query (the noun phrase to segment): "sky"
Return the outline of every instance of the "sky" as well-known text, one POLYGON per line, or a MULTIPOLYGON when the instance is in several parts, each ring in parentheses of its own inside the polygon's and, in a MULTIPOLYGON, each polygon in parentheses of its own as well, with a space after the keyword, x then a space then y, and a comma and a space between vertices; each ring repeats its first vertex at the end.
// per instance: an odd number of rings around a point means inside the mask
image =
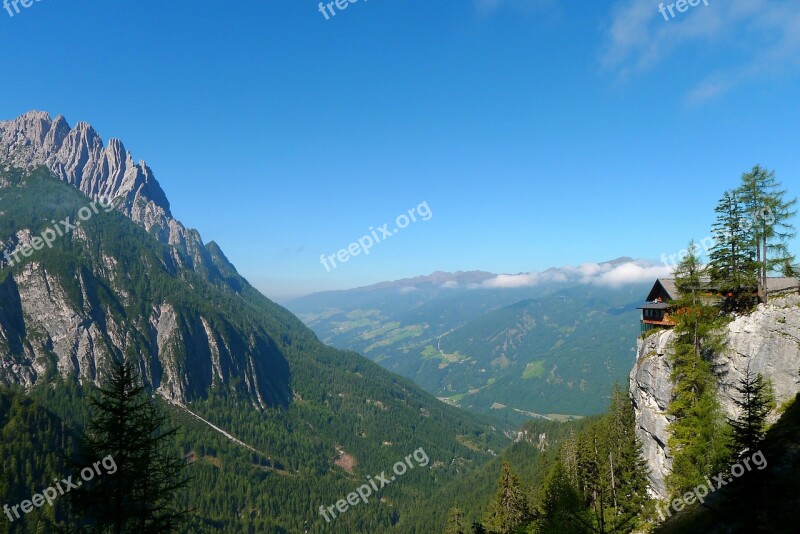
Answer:
POLYGON ((329 11, 314 0, 164 1, 41 0, 0 11, 0 47, 4 51, 0 100, 0 119, 11 119, 33 108, 91 124, 104 139, 120 138, 136 160, 145 160, 165 190, 176 218, 219 244, 240 272, 266 295, 279 300, 319 290, 353 287, 440 271, 481 270, 497 273, 535 273, 554 266, 585 266, 627 255, 656 262, 709 235, 716 203, 755 163, 771 168, 793 196, 800 194, 800 151, 798 145, 800 66, 800 2, 785 0, 708 0, 681 12, 650 0, 363 0, 329 11))

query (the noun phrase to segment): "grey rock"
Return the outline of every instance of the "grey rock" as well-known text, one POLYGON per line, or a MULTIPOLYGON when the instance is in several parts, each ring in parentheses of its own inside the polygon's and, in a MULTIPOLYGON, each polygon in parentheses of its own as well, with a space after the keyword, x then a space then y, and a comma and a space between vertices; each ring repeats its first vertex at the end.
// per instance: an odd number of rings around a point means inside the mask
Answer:
POLYGON ((120 198, 119 210, 162 242, 172 245, 185 256, 194 268, 213 268, 213 260, 207 252, 197 231, 186 228, 172 216, 168 200, 154 174, 144 161, 135 162, 131 154, 118 139, 111 139, 106 147, 96 131, 86 122, 78 122, 72 129, 61 114, 52 120, 47 112, 31 111, 12 120, 0 122, 0 160, 22 168, 45 165, 58 177, 77 188, 91 199, 108 201, 120 198))

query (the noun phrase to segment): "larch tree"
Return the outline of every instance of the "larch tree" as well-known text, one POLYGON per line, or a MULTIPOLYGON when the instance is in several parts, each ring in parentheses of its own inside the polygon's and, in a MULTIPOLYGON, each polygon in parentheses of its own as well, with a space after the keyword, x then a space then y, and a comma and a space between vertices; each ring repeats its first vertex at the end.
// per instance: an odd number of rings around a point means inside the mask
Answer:
POLYGON ((682 259, 676 270, 676 285, 680 292, 679 299, 672 304, 678 309, 673 316, 677 322, 673 332, 671 361, 673 389, 668 411, 671 417, 669 446, 673 457, 673 469, 667 480, 670 489, 676 494, 701 484, 704 478, 719 471, 726 463, 728 454, 729 432, 716 397, 716 379, 713 366, 714 355, 724 350, 724 338, 721 334, 723 323, 718 310, 706 297, 708 290, 704 276, 704 271, 697 255, 696 246, 692 242, 689 255, 682 259))
POLYGON ((770 272, 783 272, 792 266, 795 257, 788 250, 787 242, 797 235, 790 221, 796 213, 793 209, 797 199, 784 200, 786 192, 776 179, 774 171, 769 171, 756 164, 751 171, 742 175, 741 184, 737 191, 745 209, 750 217, 748 230, 758 266, 758 284, 760 300, 768 302, 767 287, 767 278, 770 272))

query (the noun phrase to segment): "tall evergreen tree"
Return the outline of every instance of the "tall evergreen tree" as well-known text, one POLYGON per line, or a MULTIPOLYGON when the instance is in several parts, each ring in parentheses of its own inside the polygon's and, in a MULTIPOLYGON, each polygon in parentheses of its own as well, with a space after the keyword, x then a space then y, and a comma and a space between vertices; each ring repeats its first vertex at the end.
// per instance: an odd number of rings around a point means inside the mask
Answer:
MULTIPOLYGON (((744 376, 735 388, 739 395, 734 401, 739 410, 737 419, 728 419, 732 429, 731 463, 735 464, 745 460, 760 450, 766 434, 766 418, 775 407, 774 396, 771 384, 761 373, 753 374, 748 363, 744 376)), ((730 490, 730 498, 747 504, 746 509, 736 510, 733 515, 737 517, 745 532, 754 532, 758 529, 765 503, 765 473, 760 470, 746 472, 747 479, 742 481, 730 490)))
POLYGON ((647 462, 644 458, 642 446, 635 433, 635 414, 627 391, 615 385, 612 397, 609 423, 610 445, 609 456, 612 487, 617 504, 614 526, 627 525, 628 519, 633 520, 650 500, 647 492, 648 480, 647 476, 648 470, 647 462))
POLYGON ((466 528, 464 514, 462 510, 456 507, 449 510, 447 525, 445 530, 445 534, 466 534, 466 528))
MULTIPOLYGON (((695 357, 700 358, 703 339, 708 343, 713 336, 713 332, 719 327, 719 323, 716 319, 718 315, 718 309, 704 297, 709 291, 706 268, 702 264, 699 258, 697 245, 692 240, 688 248, 688 255, 682 259, 677 266, 674 273, 676 286, 680 294, 677 301, 672 303, 676 310, 675 317, 679 320, 675 329, 676 335, 676 346, 683 347, 689 345, 695 357)), ((710 349, 715 349, 719 348, 718 344, 714 344, 710 349)))
POLYGON ((701 483, 705 477, 716 473, 725 465, 728 453, 729 432, 716 397, 716 380, 712 364, 714 354, 724 350, 724 339, 721 333, 723 324, 717 308, 705 298, 705 287, 702 267, 692 242, 689 256, 683 259, 676 270, 676 284, 682 294, 674 304, 677 309, 673 340, 672 371, 673 391, 668 410, 673 419, 670 425, 670 440, 668 444, 673 456, 673 469, 667 480, 671 490, 677 493, 690 489, 701 483))
POLYGON ((586 521, 580 521, 580 517, 585 514, 581 497, 571 482, 566 467, 559 458, 550 469, 544 479, 538 506, 537 518, 534 522, 534 531, 543 534, 572 534, 578 531, 584 530, 583 525, 586 521))
POLYGON ((766 434, 766 418, 775 407, 774 395, 771 384, 765 379, 761 373, 753 374, 748 363, 745 375, 735 388, 740 397, 733 401, 739 409, 739 416, 735 419, 728 420, 732 427, 733 449, 733 461, 738 460, 742 455, 751 454, 759 448, 766 434))
POLYGON ((92 465, 110 456, 116 466, 115 473, 95 478, 71 495, 77 508, 83 512, 94 531, 101 532, 127 533, 176 532, 182 527, 186 512, 177 509, 175 505, 176 492, 188 483, 183 476, 184 462, 170 454, 168 450, 177 429, 164 429, 167 417, 157 408, 140 383, 134 364, 129 362, 113 362, 109 381, 91 401, 95 412, 83 439, 81 465, 92 465))
POLYGON ((742 206, 738 199, 736 191, 726 192, 716 208, 717 218, 712 228, 716 243, 710 252, 708 269, 712 284, 718 288, 726 298, 725 302, 732 310, 750 307, 753 293, 758 289, 758 266, 753 257, 754 243, 745 221, 745 217, 742 206))
POLYGON ((511 469, 507 462, 503 462, 501 474, 498 483, 498 489, 489 509, 484 518, 483 523, 487 530, 493 533, 504 534, 512 532, 530 518, 530 512, 529 501, 518 477, 511 469))
POLYGON ((633 410, 626 392, 615 386, 609 413, 600 419, 590 423, 575 437, 566 440, 560 449, 558 457, 547 473, 540 488, 536 493, 536 513, 529 532, 546 533, 605 533, 630 531, 650 500, 647 494, 647 470, 640 443, 636 437, 633 410))
POLYGON ((769 171, 757 165, 749 172, 742 175, 741 184, 737 191, 751 220, 750 234, 758 267, 759 296, 763 302, 768 302, 767 287, 767 277, 770 272, 781 272, 794 261, 794 257, 788 250, 787 241, 796 235, 794 227, 790 222, 796 213, 792 208, 798 199, 784 200, 787 191, 781 189, 781 184, 776 180, 774 171, 769 171))

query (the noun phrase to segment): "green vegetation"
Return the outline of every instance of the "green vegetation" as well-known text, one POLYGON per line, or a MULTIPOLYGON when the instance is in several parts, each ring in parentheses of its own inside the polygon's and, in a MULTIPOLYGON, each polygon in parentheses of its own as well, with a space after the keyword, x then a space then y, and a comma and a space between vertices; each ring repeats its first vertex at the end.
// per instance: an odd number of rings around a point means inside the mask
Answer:
POLYGON ((672 495, 679 495, 703 483, 704 479, 725 469, 731 459, 754 449, 763 437, 765 417, 774 407, 768 385, 761 376, 747 376, 738 391, 741 397, 737 402, 745 419, 727 422, 724 418, 716 395, 718 370, 713 367, 714 357, 726 350, 722 333, 728 311, 745 311, 751 308, 756 291, 763 302, 767 300, 767 274, 788 269, 794 259, 787 249, 786 240, 795 234, 790 221, 796 199, 784 200, 786 193, 775 179, 775 173, 755 165, 751 172, 743 174, 740 187, 725 194, 716 209, 717 217, 713 230, 716 240, 707 268, 701 265, 694 243, 690 244, 688 256, 682 259, 675 272, 676 284, 681 296, 673 305, 675 321, 672 365, 673 396, 667 410, 671 417, 669 446, 673 456, 672 471, 667 480, 672 495), (718 301, 709 296, 716 292, 722 295, 718 301))
MULTIPOLYGON (((165 427, 181 429, 167 440, 172 455, 185 461, 190 484, 178 493, 177 509, 191 509, 188 530, 200 532, 321 532, 330 530, 317 508, 353 491, 367 477, 388 469, 412 451, 422 446, 431 459, 431 468, 414 470, 381 492, 382 499, 353 509, 336 520, 336 532, 423 531, 431 525, 445 525, 447 506, 423 506, 432 495, 464 493, 452 484, 471 473, 478 475, 509 442, 502 425, 472 416, 442 403, 410 382, 355 354, 326 346, 292 314, 262 296, 237 274, 214 244, 207 245, 216 269, 194 270, 194 260, 159 242, 119 213, 100 213, 81 225, 81 232, 69 234, 19 264, 0 270, 0 326, 9 336, 4 341, 2 366, 11 361, 28 366, 31 346, 47 356, 39 383, 28 394, 36 404, 25 417, 27 431, 15 415, 2 445, 16 470, 3 473, 0 502, 18 503, 57 475, 66 476, 71 470, 55 460, 60 450, 69 450, 68 437, 86 432, 91 417, 91 379, 60 378, 47 332, 36 332, 36 324, 23 314, 17 284, 22 269, 49 276, 51 285, 66 288, 66 306, 103 332, 95 346, 97 377, 108 377, 114 362, 129 361, 138 368, 150 393, 170 380, 151 337, 152 311, 168 304, 175 312, 178 334, 170 360, 177 366, 169 372, 186 381, 187 408, 251 446, 238 445, 179 407, 154 399, 169 417, 165 427), (213 374, 205 325, 219 343, 222 378, 213 374), (355 461, 351 474, 335 464, 341 448, 355 461), (243 371, 255 367, 261 399, 245 381, 243 371), (127 347, 123 354, 109 333, 113 332, 127 347)), ((0 240, 7 242, 22 228, 38 233, 52 220, 71 216, 88 202, 79 192, 40 169, 30 173, 13 170, 2 175, 8 184, 0 189, 0 240)), ((24 529, 62 522, 66 510, 53 508, 25 517, 24 529)), ((491 495, 490 476, 485 484, 476 486, 475 502, 481 502, 491 495)), ((7 412, 0 410, 0 420, 7 421, 7 412)))
POLYGON ((497 491, 488 511, 484 517, 483 524, 488 531, 500 534, 506 534, 512 532, 530 519, 529 502, 530 498, 523 489, 518 476, 512 472, 508 463, 503 461, 501 474, 499 479, 497 491))
POLYGON ((742 201, 744 210, 752 216, 752 227, 746 230, 744 246, 755 252, 759 293, 765 303, 768 298, 766 289, 768 273, 790 271, 794 257, 788 250, 787 241, 796 235, 794 228, 789 221, 797 213, 791 209, 797 202, 796 198, 785 200, 786 191, 781 189, 781 184, 776 180, 774 171, 768 171, 757 164, 750 172, 742 175, 741 184, 737 191, 742 201))
MULTIPOLYGON (((782 467, 768 471, 756 470, 708 499, 715 504, 702 508, 695 506, 666 522, 663 532, 689 532, 710 531, 716 520, 719 532, 739 531, 754 532, 769 524, 784 527, 765 531, 787 531, 795 525, 781 514, 797 518, 798 472, 800 457, 795 446, 778 448, 776 436, 797 442, 797 404, 789 404, 775 431, 766 432, 766 418, 775 408, 770 384, 759 374, 746 373, 736 390, 740 417, 729 421, 724 418, 716 393, 719 369, 714 367, 715 357, 726 350, 723 330, 730 319, 724 312, 749 310, 754 292, 766 299, 766 274, 782 270, 784 274, 795 269, 784 241, 794 233, 789 221, 794 200, 785 202, 773 175, 757 167, 743 178, 742 188, 725 194, 718 207, 714 232, 717 238, 708 269, 700 262, 694 242, 675 270, 675 282, 681 297, 671 304, 675 321, 671 360, 673 391, 667 410, 671 418, 669 448, 674 460, 667 483, 672 496, 680 496, 763 448, 775 455, 782 467), (753 214, 753 227, 744 226, 746 212, 753 214), (776 493, 776 486, 786 489, 789 497, 776 493), (783 466, 790 466, 795 476, 786 476, 783 466), (767 511, 780 510, 768 520, 767 511)), ((633 413, 627 396, 615 390, 609 415, 590 421, 575 438, 564 441, 555 458, 548 459, 549 468, 528 504, 512 469, 520 464, 504 467, 495 501, 476 532, 527 532, 531 533, 620 532, 647 530, 656 518, 654 504, 646 494, 646 469, 634 431, 633 413)), ((659 331, 643 333, 644 338, 659 331)), ((553 320, 544 316, 546 325, 553 320)))
POLYGON ((135 532, 146 533, 177 532, 184 528, 188 510, 176 508, 176 493, 187 485, 183 472, 186 465, 181 456, 175 455, 171 446, 177 430, 166 428, 168 417, 162 413, 140 384, 140 378, 132 362, 114 362, 108 382, 91 401, 94 414, 82 442, 75 468, 100 464, 107 469, 113 464, 113 470, 86 483, 69 495, 85 524, 81 527, 84 531, 99 532, 135 532))
POLYGON ((525 370, 522 375, 522 378, 526 380, 533 378, 540 378, 544 375, 545 369, 545 360, 537 360, 537 361, 530 363, 526 366, 525 370))
POLYGON ((492 533, 524 532, 533 533, 629 532, 652 512, 652 504, 646 492, 647 481, 645 463, 641 456, 641 447, 635 435, 634 414, 626 392, 617 387, 613 393, 609 413, 601 417, 584 420, 579 427, 567 426, 568 434, 552 452, 544 456, 537 465, 538 476, 534 484, 526 485, 514 470, 527 467, 524 463, 511 461, 503 464, 495 496, 485 513, 477 531, 492 533))
MULTIPOLYGON (((25 396, 21 390, 0 390, 0 457, 2 461, 0 472, 0 505, 14 506, 52 484, 54 479, 61 480, 73 472, 68 465, 79 437, 56 416, 36 401, 25 396)), ((18 519, 12 514, 13 523, 3 512, 0 516, 0 532, 13 532, 21 534, 54 531, 67 525, 69 499, 63 498, 55 501, 52 507, 35 508, 29 513, 18 519)))
POLYGON ((712 357, 724 349, 723 340, 720 333, 725 320, 719 317, 718 308, 700 297, 704 290, 703 278, 704 272, 696 253, 696 247, 693 242, 689 248, 689 255, 681 261, 675 272, 676 284, 681 294, 681 299, 673 304, 678 311, 674 314, 677 324, 674 329, 672 366, 673 395, 667 411, 672 418, 669 446, 673 456, 673 469, 667 480, 670 490, 677 496, 703 482, 705 477, 719 472, 726 464, 729 453, 729 429, 725 423, 716 395, 716 382, 712 370, 712 357))
POLYGON ((794 402, 786 410, 778 421, 767 431, 765 440, 759 445, 768 466, 762 470, 756 468, 718 490, 707 499, 703 506, 696 502, 668 520, 657 530, 658 534, 680 534, 694 532, 722 533, 727 532, 794 532, 800 519, 800 450, 797 446, 800 441, 800 403, 794 402))
POLYGON ((744 208, 738 199, 737 191, 725 193, 716 209, 717 219, 712 228, 716 243, 709 255, 709 272, 712 284, 724 295, 733 294, 726 306, 732 310, 745 310, 752 306, 753 300, 752 296, 758 287, 757 271, 758 266, 752 254, 753 238, 748 234, 744 208))
MULTIPOLYGON (((41 380, 29 393, 0 389, 0 452, 6 460, 0 478, 0 503, 19 503, 87 461, 113 454, 121 470, 164 474, 163 482, 114 487, 115 476, 101 478, 85 493, 95 499, 162 502, 167 519, 180 510, 191 510, 183 530, 195 532, 432 532, 622 532, 642 527, 654 512, 645 491, 646 474, 626 392, 614 389, 608 414, 562 423, 538 419, 525 424, 516 436, 495 421, 468 416, 356 354, 325 346, 290 313, 262 296, 239 276, 212 242, 206 249, 214 268, 195 269, 193 258, 180 256, 117 213, 101 213, 81 226, 80 236, 69 235, 17 265, 0 269, 0 321, 3 364, 28 365, 33 347, 40 356, 41 380), (94 391, 90 379, 59 375, 49 335, 23 314, 17 284, 22 269, 46 275, 67 294, 67 305, 105 333, 98 339, 96 377, 109 376, 122 360, 142 374, 145 390, 125 385, 141 414, 126 424, 110 404, 115 383, 103 380, 105 394, 94 391), (366 505, 355 507, 329 525, 317 512, 421 446, 432 459, 427 469, 412 470, 366 505), (175 341, 173 373, 187 380, 186 408, 165 402, 154 390, 170 382, 151 337, 151 311, 164 304, 174 308, 181 341, 175 341), (214 377, 204 345, 206 327, 228 352, 223 377, 214 377), (245 382, 243 370, 254 366, 260 390, 245 382), (243 445, 212 429, 188 410, 235 436, 243 445), (353 460, 352 470, 336 462, 341 453, 353 460), (125 449, 149 451, 144 457, 125 449), (150 429, 136 434, 136 424, 150 429)), ((627 374, 628 355, 618 347, 631 341, 630 313, 643 288, 614 291, 591 287, 550 289, 512 304, 480 291, 416 309, 390 303, 378 310, 369 302, 317 315, 341 330, 337 342, 355 339, 389 367, 426 380, 426 387, 483 412, 498 402, 522 420, 535 411, 593 413, 609 394, 609 377, 627 374)), ((694 254, 682 261, 676 280, 683 296, 677 304, 673 366, 674 396, 670 403, 674 471, 668 484, 677 493, 704 476, 719 472, 746 451, 762 446, 769 461, 795 470, 800 464, 796 448, 780 449, 781 440, 797 440, 797 404, 786 406, 781 421, 767 432, 764 419, 773 407, 764 377, 748 374, 739 386, 742 417, 726 423, 715 398, 714 355, 725 349, 718 335, 727 320, 703 288, 706 274, 694 254)), ((30 173, 15 170, 2 174, 8 185, 0 189, 0 240, 9 241, 21 227, 37 234, 52 220, 74 215, 87 199, 41 169, 30 173)), ((796 517, 797 497, 776 504, 778 490, 800 494, 797 479, 767 471, 725 496, 723 502, 752 501, 763 524, 783 525, 781 518, 766 518, 767 511, 796 517)), ((13 532, 40 532, 104 522, 78 495, 32 512, 11 527, 13 532)), ((770 270, 790 260, 780 250, 792 204, 773 194, 759 197, 761 204, 786 215, 774 231, 762 226, 759 240, 770 270)), ((743 232, 716 256, 713 277, 733 289, 752 283, 736 279, 751 259, 743 232)), ((742 191, 723 199, 719 236, 746 212, 733 205, 747 195, 742 191)), ((137 530, 158 530, 158 514, 136 513, 137 530)))
POLYGON ((736 388, 739 398, 735 402, 740 412, 740 416, 734 420, 729 420, 732 430, 733 445, 732 460, 736 461, 758 450, 766 435, 767 417, 776 407, 772 386, 760 373, 752 374, 748 365, 745 375, 736 388))
POLYGON ((528 417, 523 413, 588 415, 603 412, 614 382, 625 380, 630 368, 631 355, 619 347, 632 347, 637 332, 631 322, 632 315, 647 288, 645 284, 613 288, 553 283, 531 288, 495 290, 463 287, 442 289, 439 285, 419 286, 413 292, 403 293, 400 288, 384 284, 371 288, 313 295, 288 304, 327 343, 361 353, 386 368, 410 378, 435 396, 442 398, 458 397, 459 405, 474 412, 503 418, 514 424, 521 424, 528 417), (370 320, 353 328, 354 318, 370 320))
POLYGON ((792 209, 797 199, 784 200, 786 192, 776 180, 775 173, 756 165, 751 171, 742 175, 740 186, 736 190, 726 192, 716 208, 717 218, 712 228, 716 240, 709 256, 709 272, 712 284, 725 298, 723 310, 748 310, 752 305, 755 292, 764 303, 768 299, 767 282, 768 274, 778 272, 791 277, 795 271, 793 264, 794 256, 788 251, 787 242, 797 234, 789 220, 797 213, 792 209))

